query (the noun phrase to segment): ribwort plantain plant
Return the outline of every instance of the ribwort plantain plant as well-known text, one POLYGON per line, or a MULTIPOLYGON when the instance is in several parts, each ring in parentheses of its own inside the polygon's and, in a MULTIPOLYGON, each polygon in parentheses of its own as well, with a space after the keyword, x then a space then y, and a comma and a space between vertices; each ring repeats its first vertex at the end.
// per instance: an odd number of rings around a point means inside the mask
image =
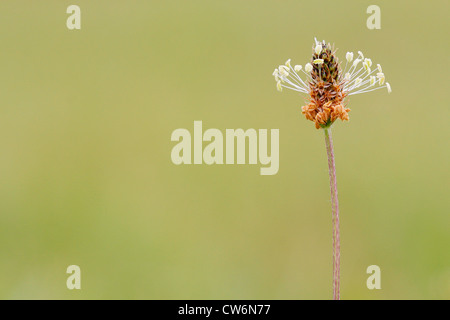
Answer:
POLYGON ((379 63, 372 71, 372 60, 364 57, 363 53, 359 50, 357 58, 353 60, 354 56, 353 52, 347 52, 345 66, 342 68, 335 51, 330 43, 315 41, 311 62, 306 64, 304 68, 300 65, 291 66, 291 59, 287 60, 285 65, 281 65, 273 72, 278 90, 281 91, 285 88, 309 95, 309 102, 301 108, 302 114, 309 120, 314 122, 315 128, 324 130, 329 172, 331 196, 333 232, 333 299, 340 300, 340 245, 339 208, 335 161, 331 127, 337 119, 348 120, 350 110, 347 106, 347 97, 356 94, 365 93, 384 88, 390 93, 392 88, 389 83, 385 82, 385 76, 379 63))

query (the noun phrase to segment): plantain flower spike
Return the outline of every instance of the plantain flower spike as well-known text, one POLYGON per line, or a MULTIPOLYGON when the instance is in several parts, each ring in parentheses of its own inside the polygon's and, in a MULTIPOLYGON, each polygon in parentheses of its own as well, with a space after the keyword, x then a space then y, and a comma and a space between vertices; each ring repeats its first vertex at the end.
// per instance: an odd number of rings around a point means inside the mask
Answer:
POLYGON ((349 111, 346 100, 351 95, 365 93, 384 88, 390 93, 392 92, 390 84, 385 81, 385 76, 379 63, 376 69, 372 70, 372 60, 364 57, 362 52, 358 50, 358 56, 355 60, 352 52, 347 52, 345 66, 342 68, 340 63, 331 44, 315 40, 312 50, 312 56, 310 62, 306 63, 303 69, 301 65, 292 66, 290 59, 276 69, 273 74, 279 91, 285 88, 309 95, 309 103, 302 107, 302 114, 309 120, 313 121, 317 129, 330 127, 338 119, 349 120, 349 111))

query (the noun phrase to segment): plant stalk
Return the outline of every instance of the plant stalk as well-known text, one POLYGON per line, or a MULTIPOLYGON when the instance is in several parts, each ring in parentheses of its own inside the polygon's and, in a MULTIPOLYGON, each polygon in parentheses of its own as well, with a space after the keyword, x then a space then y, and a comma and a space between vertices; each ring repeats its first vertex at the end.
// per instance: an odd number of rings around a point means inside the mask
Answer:
POLYGON ((340 242, 339 219, 339 208, 336 175, 334 152, 332 137, 331 132, 331 128, 324 128, 326 148, 327 150, 331 195, 332 213, 333 235, 333 300, 340 300, 340 242))

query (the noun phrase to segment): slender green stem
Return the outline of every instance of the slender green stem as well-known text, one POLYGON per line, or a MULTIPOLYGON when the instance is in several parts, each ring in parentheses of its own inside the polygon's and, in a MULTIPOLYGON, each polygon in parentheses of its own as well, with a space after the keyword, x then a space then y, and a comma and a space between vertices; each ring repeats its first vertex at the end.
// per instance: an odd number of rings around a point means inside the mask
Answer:
POLYGON ((338 196, 336 176, 336 172, 332 137, 330 128, 324 128, 325 138, 328 160, 329 174, 330 180, 331 198, 332 210, 333 232, 333 300, 340 300, 340 242, 339 219, 339 209, 338 196))

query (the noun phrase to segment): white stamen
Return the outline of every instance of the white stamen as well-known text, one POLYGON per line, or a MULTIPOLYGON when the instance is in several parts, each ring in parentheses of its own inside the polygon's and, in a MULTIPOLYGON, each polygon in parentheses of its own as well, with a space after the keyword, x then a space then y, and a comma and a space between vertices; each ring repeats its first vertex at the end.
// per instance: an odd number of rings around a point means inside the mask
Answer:
POLYGON ((311 64, 309 63, 308 62, 305 66, 305 70, 308 74, 309 73, 311 72, 313 68, 311 64))
POLYGON ((373 66, 372 65, 372 60, 368 58, 367 58, 365 59, 364 60, 364 61, 368 66, 369 67, 373 66))
POLYGON ((295 71, 298 72, 302 70, 302 66, 300 65, 295 65, 294 68, 295 71))
POLYGON ((355 67, 356 69, 356 67, 359 63, 360 61, 361 63, 361 59, 357 59, 359 58, 355 59, 355 61, 353 63, 353 67, 355 67))
POLYGON ((382 73, 382 68, 380 64, 377 64, 377 68, 380 73, 382 73))
POLYGON ((279 80, 277 83, 277 90, 280 92, 282 92, 282 88, 281 83, 279 80))
POLYGON ((370 85, 373 86, 376 82, 376 77, 375 76, 371 76, 370 79, 370 85))
POLYGON ((350 73, 346 73, 344 79, 348 81, 349 81, 351 77, 350 73))
POLYGON ((290 67, 290 63, 291 59, 288 59, 285 63, 286 66, 289 67, 290 67))
POLYGON ((315 48, 315 52, 318 56, 320 54, 322 50, 322 46, 321 44, 317 44, 315 48))
POLYGON ((353 52, 347 52, 346 54, 346 58, 348 62, 351 62, 353 59, 353 52))
POLYGON ((324 63, 324 59, 316 59, 312 62, 315 64, 316 64, 320 65, 324 63))
POLYGON ((280 65, 279 68, 279 72, 281 76, 283 76, 287 77, 289 74, 289 70, 286 66, 282 65, 280 65))
POLYGON ((380 86, 384 84, 385 80, 385 78, 384 73, 377 73, 377 77, 379 80, 379 84, 380 86))
POLYGON ((360 51, 358 51, 358 53, 362 60, 363 58, 364 60, 364 56, 363 53, 360 51))
POLYGON ((389 83, 386 83, 386 87, 388 91, 388 93, 391 93, 392 91, 391 87, 389 83))

